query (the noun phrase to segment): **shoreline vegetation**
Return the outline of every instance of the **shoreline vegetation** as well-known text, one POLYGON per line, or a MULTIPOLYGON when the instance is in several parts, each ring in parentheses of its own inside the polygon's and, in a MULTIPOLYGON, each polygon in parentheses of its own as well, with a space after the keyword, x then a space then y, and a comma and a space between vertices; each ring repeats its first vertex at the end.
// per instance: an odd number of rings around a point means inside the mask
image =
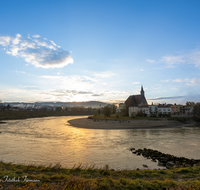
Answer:
POLYGON ((0 111, 0 123, 3 123, 2 120, 13 120, 20 119, 37 118, 43 117, 60 116, 84 116, 93 115, 93 111, 68 111, 64 112, 54 111, 0 111))
POLYGON ((131 170, 116 170, 112 169, 107 165, 101 168, 97 168, 93 165, 83 166, 82 164, 78 164, 69 169, 68 168, 64 168, 58 163, 54 165, 45 166, 39 165, 27 165, 19 164, 7 163, 0 161, 0 189, 32 189, 44 189, 42 190, 51 189, 62 189, 79 190, 77 189, 86 190, 92 190, 96 189, 100 190, 105 189, 105 190, 132 189, 142 189, 146 190, 163 189, 173 190, 178 189, 178 190, 193 189, 200 189, 200 166, 166 169, 158 169, 150 170, 146 169, 142 170, 137 169, 131 170), (27 176, 25 181, 25 176, 27 176))

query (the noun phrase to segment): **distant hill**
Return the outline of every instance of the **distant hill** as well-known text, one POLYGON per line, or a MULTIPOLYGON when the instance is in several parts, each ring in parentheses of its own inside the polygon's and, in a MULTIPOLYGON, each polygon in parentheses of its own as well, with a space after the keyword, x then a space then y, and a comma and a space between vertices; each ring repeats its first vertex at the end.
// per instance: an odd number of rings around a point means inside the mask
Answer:
POLYGON ((101 107, 103 107, 109 104, 103 102, 97 101, 89 101, 87 102, 36 102, 32 103, 20 102, 5 102, 2 104, 6 105, 10 104, 11 106, 26 107, 45 107, 50 106, 55 107, 53 106, 57 107, 61 106, 68 107, 76 107, 81 106, 86 107, 99 108, 101 104, 101 107))

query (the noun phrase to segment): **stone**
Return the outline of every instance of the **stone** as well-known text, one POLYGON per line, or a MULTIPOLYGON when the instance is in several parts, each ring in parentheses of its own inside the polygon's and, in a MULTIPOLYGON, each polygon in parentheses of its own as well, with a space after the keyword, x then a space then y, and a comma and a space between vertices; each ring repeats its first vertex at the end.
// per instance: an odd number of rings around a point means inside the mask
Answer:
POLYGON ((169 169, 173 167, 174 167, 175 163, 171 161, 170 161, 166 163, 166 168, 169 169))
POLYGON ((191 165, 189 164, 185 164, 185 167, 191 167, 191 165))
POLYGON ((148 166, 144 164, 143 163, 143 167, 149 168, 148 167, 148 166))

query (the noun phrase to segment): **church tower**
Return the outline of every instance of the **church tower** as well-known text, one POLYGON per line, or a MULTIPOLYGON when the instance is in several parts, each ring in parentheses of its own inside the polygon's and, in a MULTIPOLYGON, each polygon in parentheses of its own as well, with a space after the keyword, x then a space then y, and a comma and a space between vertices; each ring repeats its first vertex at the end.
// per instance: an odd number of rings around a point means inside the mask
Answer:
POLYGON ((141 91, 140 92, 141 96, 145 97, 144 96, 144 93, 143 86, 141 86, 141 91))

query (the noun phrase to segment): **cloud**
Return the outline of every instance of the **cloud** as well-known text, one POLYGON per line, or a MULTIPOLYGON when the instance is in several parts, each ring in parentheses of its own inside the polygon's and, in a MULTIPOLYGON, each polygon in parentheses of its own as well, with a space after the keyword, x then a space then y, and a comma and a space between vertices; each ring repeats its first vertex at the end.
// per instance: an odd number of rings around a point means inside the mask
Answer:
POLYGON ((155 60, 147 59, 146 60, 146 61, 151 63, 155 63, 155 60))
POLYGON ((25 61, 35 66, 35 67, 48 68, 62 68, 67 65, 74 62, 69 51, 67 51, 58 46, 52 41, 46 39, 45 41, 41 39, 37 39, 41 37, 38 35, 39 34, 31 36, 35 39, 31 39, 31 37, 24 38, 19 34, 17 34, 16 37, 4 36, 0 36, 0 44, 5 47, 6 52, 11 55, 14 56, 22 57, 25 61))
POLYGON ((36 34, 37 35, 32 35, 33 38, 37 38, 42 37, 40 35, 36 34))
POLYGON ((18 73, 23 73, 23 74, 27 72, 24 71, 14 71, 18 73))
POLYGON ((0 44, 3 46, 9 46, 10 45, 11 37, 7 36, 0 36, 0 44))
MULTIPOLYGON (((91 80, 89 80, 83 76, 74 75, 72 76, 64 76, 58 75, 54 76, 44 75, 46 76, 42 76, 39 78, 48 79, 48 84, 49 82, 50 86, 56 86, 56 88, 66 89, 66 88, 70 90, 74 90, 85 91, 85 89, 90 89, 94 86, 94 82, 91 80)), ((46 80, 45 83, 47 82, 46 80)))
POLYGON ((94 94, 91 96, 97 96, 95 97, 99 96, 103 96, 103 94, 94 94))
POLYGON ((182 53, 179 55, 174 55, 164 56, 160 59, 159 63, 160 62, 164 63, 168 65, 168 67, 173 67, 178 64, 188 64, 193 65, 197 67, 199 67, 200 65, 200 50, 192 50, 192 51, 184 53, 182 53))
POLYGON ((180 79, 177 79, 173 80, 173 82, 182 82, 184 80, 180 79))
POLYGON ((100 78, 106 78, 111 77, 117 75, 109 71, 106 71, 104 72, 95 73, 94 76, 100 78))
POLYGON ((170 65, 182 63, 185 63, 186 61, 184 56, 164 56, 161 58, 161 62, 162 62, 166 63, 170 65))
POLYGON ((144 69, 140 69, 140 71, 144 71, 144 69))
POLYGON ((196 78, 188 79, 190 78, 187 78, 183 79, 176 79, 172 81, 175 82, 179 82, 177 83, 185 82, 186 85, 191 86, 200 85, 200 78, 196 78))
POLYGON ((140 82, 133 82, 133 84, 140 84, 140 82))
POLYGON ((174 68, 176 65, 181 64, 189 65, 193 65, 197 67, 199 67, 200 65, 200 50, 196 49, 197 50, 194 50, 182 52, 177 55, 167 55, 163 56, 158 60, 157 61, 149 59, 146 59, 146 61, 152 63, 156 63, 160 64, 161 63, 166 64, 166 67, 164 68, 174 68))
POLYGON ((165 80, 161 80, 161 82, 167 82, 171 81, 171 79, 167 79, 165 80))
POLYGON ((170 99, 175 99, 184 98, 184 96, 174 96, 172 97, 159 97, 148 99, 149 100, 157 100, 170 99))

